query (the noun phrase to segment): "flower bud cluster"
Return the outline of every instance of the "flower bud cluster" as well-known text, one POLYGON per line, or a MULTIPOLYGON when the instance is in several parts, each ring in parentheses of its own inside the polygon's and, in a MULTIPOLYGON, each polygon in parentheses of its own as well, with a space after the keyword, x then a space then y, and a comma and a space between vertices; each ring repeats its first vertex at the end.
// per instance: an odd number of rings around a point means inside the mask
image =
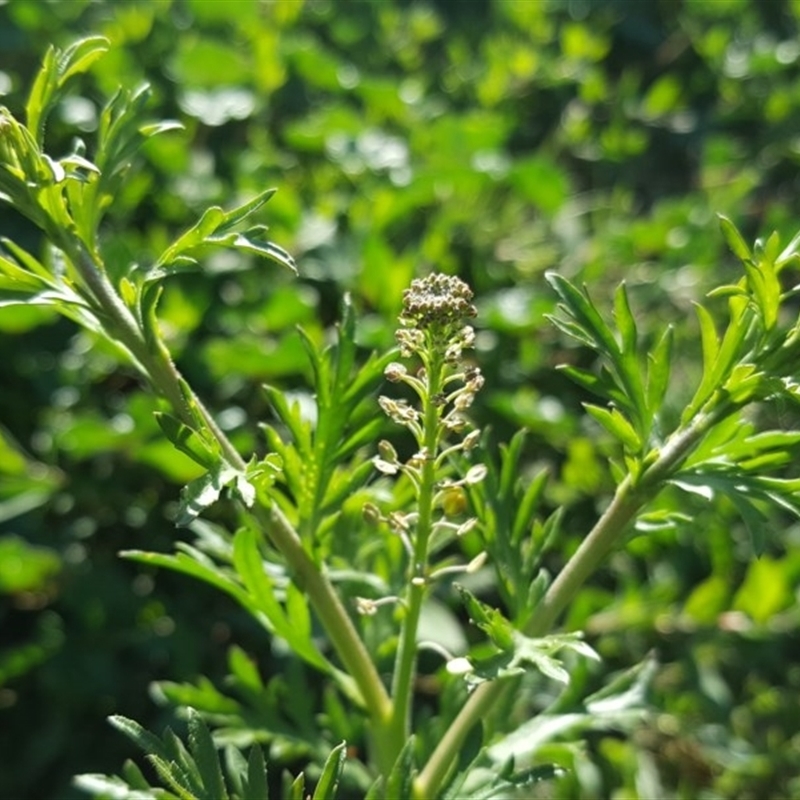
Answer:
MULTIPOLYGON (((403 462, 390 442, 381 441, 372 463, 381 474, 392 476, 401 474, 409 479, 419 499, 423 486, 428 487, 428 499, 443 515, 436 521, 427 516, 429 530, 423 534, 417 531, 418 514, 382 513, 372 503, 364 507, 364 516, 372 524, 384 523, 401 539, 411 558, 424 557, 427 547, 417 548, 418 536, 441 540, 463 535, 476 524, 476 519, 460 523, 451 519, 461 516, 466 507, 464 488, 483 479, 487 469, 482 465, 472 467, 461 480, 448 480, 452 454, 473 449, 479 441, 480 432, 472 429, 464 414, 472 405, 484 382, 479 368, 465 362, 464 352, 474 346, 476 332, 466 321, 476 315, 472 292, 464 282, 453 276, 434 274, 414 281, 405 293, 399 329, 396 334, 402 358, 415 358, 417 369, 398 362, 389 363, 384 372, 388 382, 406 384, 419 399, 419 406, 385 396, 379 398, 380 407, 392 421, 407 428, 417 442, 417 451, 403 462), (455 494, 464 498, 463 505, 454 503, 455 494)), ((416 564, 416 579, 425 581, 427 573, 416 564)))
POLYGON ((472 302, 473 294, 468 285, 455 276, 433 273, 425 278, 413 280, 409 288, 404 292, 401 322, 405 328, 422 332, 431 331, 435 337, 443 340, 450 339, 455 333, 463 328, 464 320, 477 315, 477 311, 472 302))

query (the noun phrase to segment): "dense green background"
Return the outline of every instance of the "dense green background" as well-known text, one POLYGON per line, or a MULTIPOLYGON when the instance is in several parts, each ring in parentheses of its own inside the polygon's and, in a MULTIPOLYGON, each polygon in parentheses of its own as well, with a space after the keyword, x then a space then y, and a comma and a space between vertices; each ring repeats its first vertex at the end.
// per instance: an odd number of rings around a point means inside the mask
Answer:
MULTIPOLYGON (((189 1, 105 2, 14 0, 0 4, 0 94, 16 114, 46 46, 101 32, 114 47, 55 115, 47 134, 53 152, 64 152, 76 130, 90 142, 100 103, 118 88, 147 80, 154 88, 153 116, 179 118, 187 131, 153 140, 118 200, 105 238, 117 269, 148 259, 210 203, 229 205, 272 184, 280 189, 263 214, 275 241, 296 255, 300 279, 226 255, 207 263, 207 276, 172 281, 163 306, 164 324, 181 367, 244 450, 259 446, 256 423, 268 414, 260 383, 302 388, 307 380, 296 324, 321 337, 336 320, 340 297, 349 290, 360 312, 363 347, 388 347, 402 290, 413 276, 435 269, 457 273, 475 287, 480 311, 478 357, 488 381, 474 415, 503 441, 519 426, 530 428, 528 467, 551 466, 548 505, 568 504, 569 553, 614 488, 604 462, 611 444, 580 412, 581 393, 554 371, 559 362, 586 363, 590 356, 566 344, 543 317, 554 305, 541 274, 549 268, 588 281, 600 303, 624 277, 645 333, 669 320, 677 324, 678 356, 671 406, 679 410, 700 367, 692 301, 736 273, 716 227, 715 212, 727 214, 751 237, 778 229, 786 239, 795 232, 800 158, 800 3, 795 0, 635 0, 443 0, 428 3, 189 1)), ((186 578, 147 571, 115 558, 122 547, 170 550, 176 493, 196 469, 159 439, 148 395, 105 347, 47 311, 27 308, 0 312, 0 797, 71 798, 69 777, 79 771, 114 771, 131 749, 103 720, 118 712, 158 727, 166 714, 146 694, 153 679, 223 678, 226 645, 235 640, 274 669, 261 633, 232 603, 186 578)), ((724 502, 682 508, 691 518, 680 531, 638 539, 615 557, 570 611, 568 626, 585 628, 610 668, 628 666, 653 649, 661 664, 653 697, 659 713, 629 742, 606 736, 591 741, 577 777, 560 785, 564 797, 648 796, 657 774, 666 796, 756 799, 798 796, 799 623, 800 527, 777 522, 761 558, 753 562, 746 533, 724 502)), ((37 237, 11 210, 1 208, 0 232, 36 249, 37 237)), ((760 410, 786 427, 798 425, 793 408, 760 410)))

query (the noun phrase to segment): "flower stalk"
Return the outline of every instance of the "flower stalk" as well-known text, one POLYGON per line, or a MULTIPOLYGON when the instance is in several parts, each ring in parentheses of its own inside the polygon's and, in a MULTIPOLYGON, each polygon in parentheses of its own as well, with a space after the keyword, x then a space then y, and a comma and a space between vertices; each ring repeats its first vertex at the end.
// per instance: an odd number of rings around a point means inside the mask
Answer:
POLYGON ((426 278, 414 281, 404 295, 404 304, 397 335, 401 356, 418 360, 419 368, 415 376, 401 363, 391 363, 384 372, 389 381, 408 385, 418 397, 420 410, 403 401, 381 396, 379 403, 384 411, 392 420, 410 431, 418 447, 417 453, 404 464, 400 464, 390 443, 381 442, 375 462, 377 469, 387 474, 403 473, 409 478, 416 492, 415 513, 404 516, 398 525, 409 553, 406 589, 402 602, 403 615, 391 691, 393 703, 391 737, 398 754, 411 732, 411 703, 417 664, 417 637, 421 612, 431 584, 440 574, 430 572, 429 557, 431 539, 438 526, 445 522, 436 518, 448 467, 447 457, 475 445, 477 434, 475 430, 455 443, 448 441, 468 428, 463 413, 484 381, 478 369, 464 364, 464 351, 474 344, 474 330, 465 322, 476 314, 470 288, 457 278, 440 274, 431 274, 426 278))

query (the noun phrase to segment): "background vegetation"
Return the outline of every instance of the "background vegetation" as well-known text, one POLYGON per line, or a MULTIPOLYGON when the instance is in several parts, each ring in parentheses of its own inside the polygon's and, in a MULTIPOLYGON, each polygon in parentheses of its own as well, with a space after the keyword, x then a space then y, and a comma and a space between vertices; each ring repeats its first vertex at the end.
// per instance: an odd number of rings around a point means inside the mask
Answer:
MULTIPOLYGON (((610 442, 582 412, 583 394, 553 369, 564 360, 586 367, 587 353, 570 347, 544 318, 555 302, 541 275, 547 268, 588 281, 599 299, 625 278, 643 331, 672 320, 687 384, 700 368, 692 301, 731 276, 734 266, 716 226, 715 211, 728 215, 751 237, 777 229, 786 241, 795 232, 800 152, 800 3, 788 0, 638 1, 260 2, 106 2, 13 0, 0 5, 0 94, 15 114, 48 43, 67 44, 80 34, 103 33, 113 45, 79 95, 60 107, 48 133, 53 151, 66 150, 75 125, 91 138, 101 95, 146 80, 154 87, 153 116, 179 118, 187 129, 148 142, 145 164, 124 187, 105 237, 122 265, 147 259, 210 203, 230 204, 274 184, 280 189, 267 208, 270 236, 298 258, 300 280, 229 255, 208 262, 206 276, 173 279, 161 308, 180 366, 245 450, 258 440, 257 422, 269 416, 262 382, 303 391, 308 382, 297 323, 320 339, 329 335, 345 291, 355 298, 364 350, 390 346, 402 290, 414 276, 436 269, 461 275, 478 295, 478 356, 487 381, 473 414, 500 442, 525 425, 528 468, 551 470, 547 503, 568 505, 567 527, 577 544, 614 487, 604 463, 610 442)), ((103 719, 116 712, 160 728, 168 711, 147 696, 152 680, 223 679, 231 639, 255 655, 266 674, 282 670, 282 657, 234 604, 201 584, 116 559, 121 548, 170 550, 177 490, 197 469, 161 438, 152 416, 153 402, 107 348, 44 309, 24 308, 0 312, 0 797, 68 798, 73 773, 114 771, 131 750, 103 719)), ((724 500, 711 509, 676 499, 687 519, 677 532, 651 533, 617 554, 572 609, 566 626, 585 629, 611 671, 654 651, 658 659, 653 718, 629 739, 597 735, 556 792, 574 797, 641 796, 757 798, 798 796, 798 665, 800 527, 777 522, 760 558, 751 562, 748 534, 724 500)), ((36 234, 2 206, 0 231, 36 250, 36 234)), ((783 406, 759 411, 795 428, 796 410, 783 406)), ((677 415, 687 400, 678 389, 670 400, 677 415)))

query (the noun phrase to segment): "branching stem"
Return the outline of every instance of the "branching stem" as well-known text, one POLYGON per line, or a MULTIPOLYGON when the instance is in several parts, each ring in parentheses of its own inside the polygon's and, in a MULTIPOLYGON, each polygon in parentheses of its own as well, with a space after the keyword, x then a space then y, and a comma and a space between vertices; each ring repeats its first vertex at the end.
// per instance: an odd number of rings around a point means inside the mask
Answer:
MULTIPOLYGON (((297 532, 279 508, 273 504, 270 508, 257 507, 254 512, 262 528, 286 560, 299 586, 305 591, 339 658, 357 686, 373 725, 378 761, 388 769, 393 762, 386 734, 392 712, 392 703, 380 677, 336 590, 326 575, 307 553, 297 532)), ((166 348, 148 346, 142 331, 134 316, 124 304, 109 280, 103 267, 82 245, 68 251, 91 294, 113 328, 112 332, 128 350, 157 393, 166 399, 182 422, 192 427, 196 426, 198 413, 209 431, 219 444, 226 460, 234 467, 244 470, 246 463, 219 427, 206 407, 182 379, 166 348)))
MULTIPOLYGON (((721 403, 711 411, 697 417, 689 426, 677 432, 665 445, 655 462, 645 471, 635 488, 628 477, 619 484, 611 503, 552 584, 525 627, 525 634, 532 637, 543 636, 550 632, 558 617, 624 534, 628 526, 638 513, 661 489, 665 480, 675 471, 711 428, 735 410, 733 405, 721 403)), ((479 686, 453 721, 414 783, 414 796, 419 800, 436 797, 470 731, 498 702, 508 685, 500 680, 479 686)))

